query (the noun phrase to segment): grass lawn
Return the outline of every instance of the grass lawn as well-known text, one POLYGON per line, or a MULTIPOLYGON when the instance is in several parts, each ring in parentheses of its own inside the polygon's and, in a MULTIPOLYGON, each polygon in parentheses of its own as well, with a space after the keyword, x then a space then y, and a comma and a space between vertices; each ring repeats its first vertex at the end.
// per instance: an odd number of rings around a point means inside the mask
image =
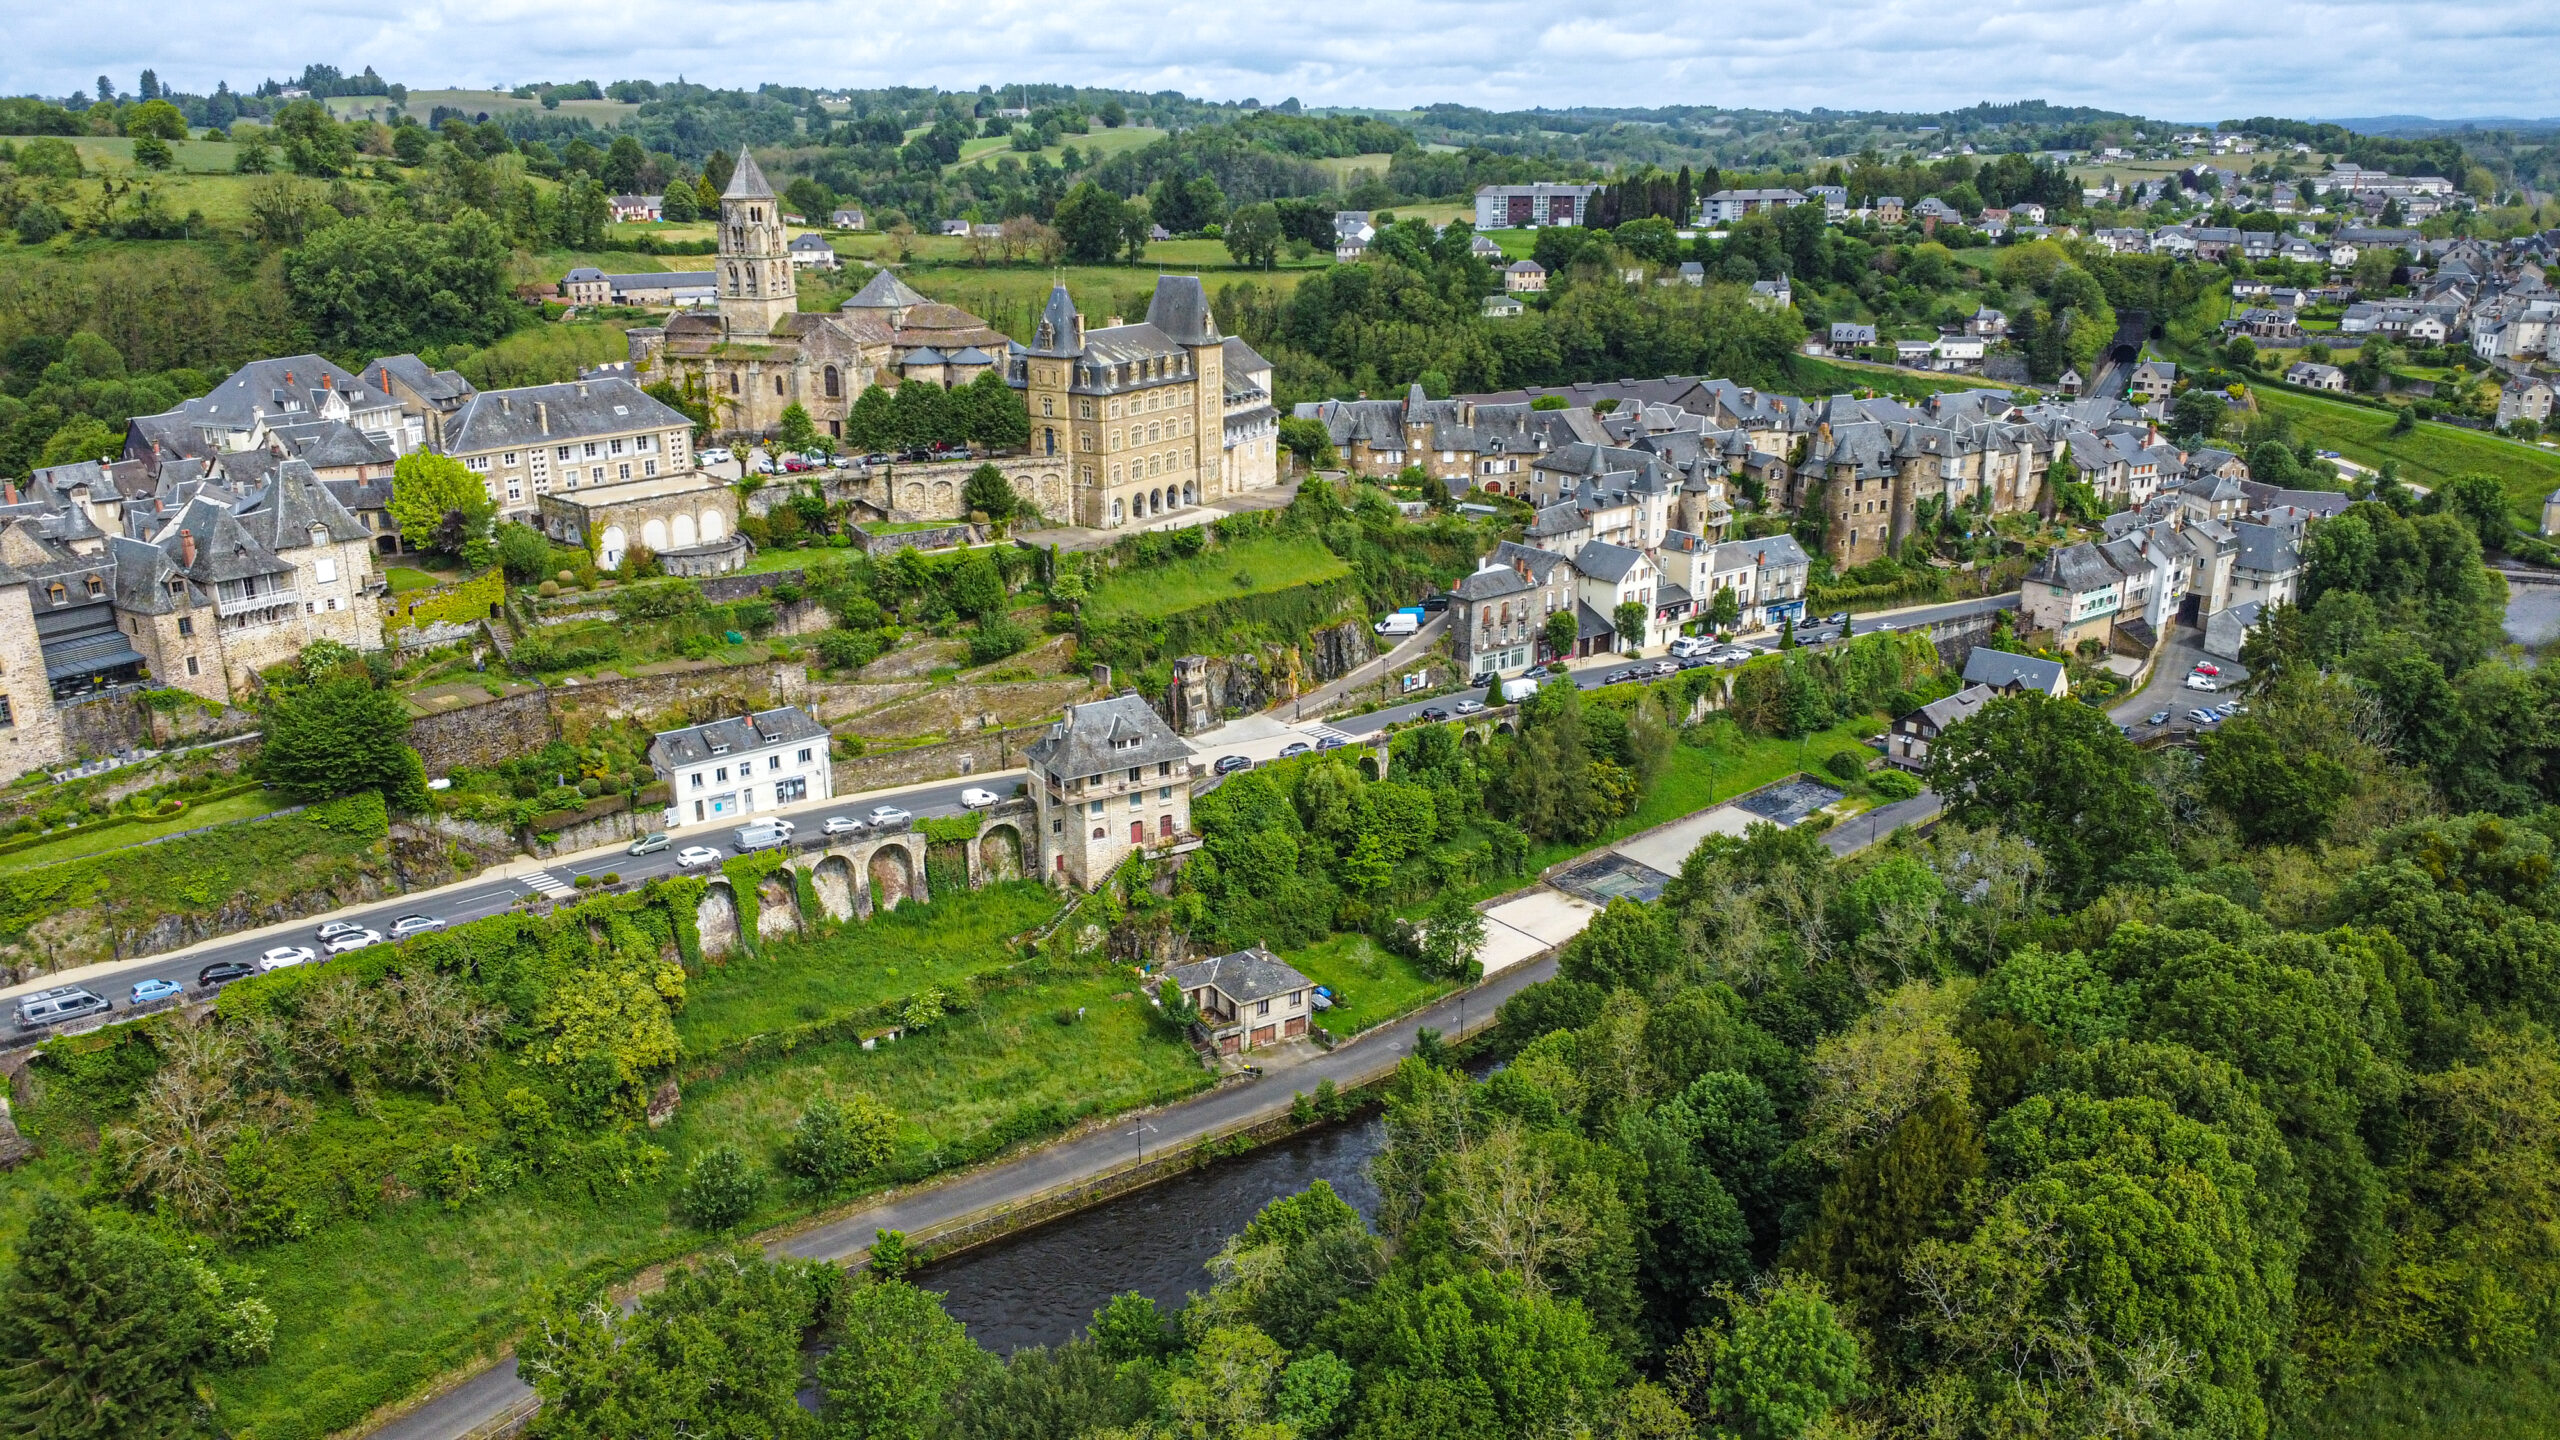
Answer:
POLYGON ((1283 953, 1283 959, 1316 982, 1335 992, 1336 1005, 1317 1020, 1337 1037, 1347 1037, 1395 1018, 1458 988, 1454 981, 1424 973, 1414 962, 1383 949, 1369 935, 1339 933, 1304 949, 1283 953))
MULTIPOLYGON (((162 176, 171 178, 184 173, 231 175, 237 154, 237 146, 229 141, 191 139, 171 142, 173 168, 162 176)), ((133 139, 123 137, 69 137, 85 168, 118 170, 132 169, 133 139)))
MULTIPOLYGON (((386 1207, 373 1222, 338 1222, 304 1240, 254 1254, 279 1323, 273 1362, 214 1382, 220 1420, 233 1434, 258 1440, 316 1440, 504 1342, 533 1286, 615 1279, 714 1242, 670 1218, 669 1201, 690 1158, 723 1141, 767 1161, 807 1103, 820 1095, 865 1091, 902 1117, 893 1166, 920 1167, 955 1144, 978 1141, 1001 1123, 1034 1114, 1050 1122, 1025 1131, 1042 1134, 1078 1116, 1186 1096, 1209 1082, 1189 1048, 1156 1023, 1124 971, 1071 975, 1005 993, 930 1030, 869 1053, 850 1042, 818 1046, 689 1081, 676 1119, 650 1138, 671 1152, 661 1178, 593 1201, 520 1191, 474 1203, 457 1213, 420 1199, 386 1207), (1062 1027, 1054 1015, 1083 1006, 1083 1022, 1062 1027)), ((768 1227, 819 1208, 793 1188, 771 1183, 747 1229, 768 1227)))
MULTIPOLYGON (((1054 269, 1032 263, 978 266, 956 251, 946 258, 933 253, 938 246, 958 247, 963 241, 918 241, 916 261, 900 268, 900 278, 928 297, 969 310, 1015 339, 1027 340, 1054 283, 1064 283, 1090 327, 1102 327, 1114 314, 1132 322, 1143 317, 1159 274, 1198 275, 1213 296, 1224 284, 1256 284, 1287 294, 1307 275, 1332 264, 1330 254, 1303 266, 1286 264, 1268 272, 1237 266, 1217 241, 1175 241, 1151 245, 1143 266, 1066 266, 1054 269)), ((887 259, 886 244, 877 236, 839 238, 839 247, 876 265, 887 259)))
POLYGON ((2555 1416, 2560 1416, 2560 1347, 2546 1341, 2533 1353, 2510 1365, 2474 1366, 2443 1358, 2413 1363, 2340 1391, 2275 1431, 2282 1440, 2544 1440, 2555 1433, 2555 1416))
POLYGON ((171 834, 268 814, 288 803, 283 796, 261 789, 197 804, 168 819, 119 825, 84 833, 76 833, 0 856, 0 873, 11 873, 126 848, 171 834))
MULTIPOLYGON (((1126 126, 1116 129, 1097 126, 1087 135, 1062 135, 1060 144, 1039 151, 1052 165, 1060 163, 1065 146, 1073 145, 1081 156, 1105 157, 1148 145, 1165 137, 1165 132, 1147 127, 1126 126)), ((992 165, 998 157, 1009 155, 1026 164, 1031 153, 1012 151, 1009 136, 981 137, 964 142, 957 162, 945 167, 946 175, 983 160, 992 165)))
POLYGON ((2560 484, 2560 454, 2480 431, 2422 421, 2407 434, 2390 434, 2395 418, 2391 413, 2267 387, 2253 387, 2252 394, 2262 409, 2287 418, 2303 438, 2368 466, 2394 460, 2404 480, 2433 488, 2464 472, 2484 472, 2497 476, 2518 516, 2538 531, 2542 499, 2560 484))
MULTIPOLYGON (((545 110, 538 98, 519 98, 501 90, 471 89, 412 90, 407 95, 404 110, 423 121, 439 104, 476 116, 484 112, 493 117, 509 112, 533 112, 587 118, 603 129, 610 129, 637 113, 639 105, 609 100, 563 100, 555 110, 545 110)), ((388 96, 336 96, 324 102, 337 118, 387 118, 388 96)))
POLYGON ((760 957, 738 957, 708 969, 691 984, 677 1027, 690 1055, 713 1054, 749 1036, 796 1027, 914 993, 927 986, 944 986, 1006 962, 1005 939, 1045 922, 1059 907, 1058 897, 1041 883, 1024 881, 941 895, 930 905, 906 906, 810 939, 770 944, 760 957))
POLYGON ((1187 559, 1175 559, 1134 572, 1122 571, 1093 591, 1088 603, 1097 619, 1127 614, 1161 616, 1226 598, 1267 592, 1334 579, 1350 572, 1348 565, 1312 537, 1263 536, 1232 545, 1222 545, 1187 559), (1237 583, 1240 575, 1251 583, 1237 583))
POLYGON ((396 595, 432 587, 443 582, 444 578, 428 571, 402 566, 385 566, 383 573, 391 595, 396 595))
POLYGON ((1905 398, 1917 398, 1937 393, 1982 389, 2013 389, 2028 388, 1974 376, 1919 372, 1893 367, 1799 356, 1791 356, 1787 363, 1796 388, 1806 395, 1828 395, 1863 388, 1905 398))

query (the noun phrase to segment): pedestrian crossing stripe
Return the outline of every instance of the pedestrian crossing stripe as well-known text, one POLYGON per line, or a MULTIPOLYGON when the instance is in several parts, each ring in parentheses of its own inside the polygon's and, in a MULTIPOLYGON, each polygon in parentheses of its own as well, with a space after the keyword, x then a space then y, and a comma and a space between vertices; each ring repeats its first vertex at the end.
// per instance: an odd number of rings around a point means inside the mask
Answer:
POLYGON ((525 878, 528 886, 543 897, 555 900, 575 894, 574 887, 561 881, 547 871, 538 871, 525 878))

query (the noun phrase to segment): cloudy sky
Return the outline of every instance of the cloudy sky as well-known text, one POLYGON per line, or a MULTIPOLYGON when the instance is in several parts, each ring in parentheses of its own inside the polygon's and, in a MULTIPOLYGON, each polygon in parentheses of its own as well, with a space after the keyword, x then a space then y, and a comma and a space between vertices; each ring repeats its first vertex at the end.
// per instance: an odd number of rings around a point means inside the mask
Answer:
POLYGON ((2560 115, 2560 7, 2543 0, 2307 0, 2247 5, 2225 0, 1811 0, 1706 6, 1554 0, 1305 0, 1285 6, 1126 0, 908 0, 888 5, 765 0, 90 0, 80 5, 11 0, 0 90, 61 95, 106 73, 127 93, 144 65, 186 91, 292 76, 314 59, 424 88, 677 75, 710 84, 937 85, 1054 81, 1180 91, 1205 98, 1387 106, 1452 101, 1502 109, 1608 103, 1923 109, 2023 98, 2091 104, 2183 121, 2250 115, 2560 115))

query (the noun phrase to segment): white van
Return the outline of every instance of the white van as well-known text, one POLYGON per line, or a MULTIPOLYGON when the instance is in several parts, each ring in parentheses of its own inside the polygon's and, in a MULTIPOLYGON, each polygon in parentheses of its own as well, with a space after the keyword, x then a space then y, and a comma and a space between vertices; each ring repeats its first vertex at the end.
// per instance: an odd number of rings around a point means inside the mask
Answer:
POLYGON ((33 1031, 55 1024, 109 1011, 111 1007, 108 1001, 80 987, 57 987, 23 998, 18 1005, 16 1024, 21 1031, 33 1031))
POLYGON ((1372 626, 1376 633, 1382 636, 1396 637, 1412 635, 1420 628, 1421 618, 1406 612, 1398 612, 1389 615, 1372 626))
POLYGON ((789 833, 777 822, 768 820, 751 823, 737 827, 733 836, 734 848, 741 854, 782 846, 789 842, 789 833))

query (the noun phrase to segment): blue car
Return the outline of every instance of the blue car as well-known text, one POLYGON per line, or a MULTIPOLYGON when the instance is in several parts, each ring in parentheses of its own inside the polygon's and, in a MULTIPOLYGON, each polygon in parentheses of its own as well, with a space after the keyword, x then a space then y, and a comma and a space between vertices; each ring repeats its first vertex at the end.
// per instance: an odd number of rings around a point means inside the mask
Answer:
POLYGON ((136 983, 131 990, 131 1003, 137 1006, 184 994, 183 986, 166 978, 152 978, 136 983))

